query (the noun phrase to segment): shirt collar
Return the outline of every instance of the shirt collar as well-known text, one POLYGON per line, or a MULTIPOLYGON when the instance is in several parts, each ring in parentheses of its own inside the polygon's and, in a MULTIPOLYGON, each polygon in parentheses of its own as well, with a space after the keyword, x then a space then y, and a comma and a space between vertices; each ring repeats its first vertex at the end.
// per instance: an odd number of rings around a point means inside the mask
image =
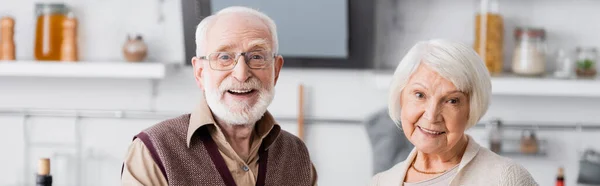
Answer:
MULTIPOLYGON (((223 133, 222 132, 216 123, 211 111, 204 97, 202 97, 199 103, 191 114, 189 122, 188 127, 186 138, 186 142, 188 149, 191 145, 193 135, 201 128, 205 126, 212 126, 216 128, 219 133, 223 133)), ((256 122, 255 126, 256 134, 262 139, 266 150, 273 143, 278 136, 280 132, 280 126, 276 122, 272 115, 267 111, 266 111, 261 119, 256 122)))

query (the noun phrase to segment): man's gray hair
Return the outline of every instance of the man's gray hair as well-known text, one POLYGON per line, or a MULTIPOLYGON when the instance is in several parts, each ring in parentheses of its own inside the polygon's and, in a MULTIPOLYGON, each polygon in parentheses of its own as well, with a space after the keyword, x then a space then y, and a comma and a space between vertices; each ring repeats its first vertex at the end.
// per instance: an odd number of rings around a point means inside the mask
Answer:
POLYGON ((196 49, 196 56, 200 56, 201 54, 205 43, 203 43, 206 39, 207 35, 208 27, 213 24, 214 21, 217 16, 230 13, 239 13, 257 17, 264 22, 264 24, 268 27, 270 34, 272 37, 272 47, 273 53, 277 54, 279 47, 278 42, 277 31, 275 23, 272 19, 265 14, 257 10, 251 8, 239 6, 232 6, 223 9, 216 13, 203 19, 198 25, 196 31, 195 35, 196 49))
POLYGON ((401 93, 411 76, 420 64, 425 63, 444 78, 452 82, 457 89, 467 94, 470 98, 470 111, 467 125, 467 129, 475 125, 487 111, 490 103, 491 91, 491 80, 490 75, 483 61, 473 49, 462 43, 445 40, 436 39, 436 40, 421 41, 411 48, 406 55, 400 62, 395 71, 390 88, 388 103, 389 114, 393 121, 398 125, 400 122, 401 104, 401 93))

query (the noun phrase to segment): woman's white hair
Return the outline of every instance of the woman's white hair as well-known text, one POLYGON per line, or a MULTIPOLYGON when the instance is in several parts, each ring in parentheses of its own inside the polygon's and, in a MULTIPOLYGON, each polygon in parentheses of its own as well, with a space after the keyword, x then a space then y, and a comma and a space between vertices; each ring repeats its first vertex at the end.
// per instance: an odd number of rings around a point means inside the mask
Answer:
POLYGON ((419 42, 409 50, 405 57, 401 60, 394 73, 390 88, 388 106, 390 118, 399 126, 401 120, 400 116, 401 110, 401 93, 411 76, 420 64, 426 64, 441 76, 446 79, 452 82, 457 89, 462 92, 467 93, 470 99, 470 111, 467 125, 467 129, 475 125, 486 112, 489 106, 491 93, 491 79, 488 71, 482 60, 474 50, 466 45, 461 43, 445 40, 438 39, 434 40, 424 41, 419 42))
POLYGON ((206 40, 208 28, 211 24, 212 25, 217 16, 225 14, 233 13, 246 14, 244 15, 254 16, 258 18, 264 22, 267 26, 272 37, 272 47, 273 53, 277 54, 279 48, 278 43, 277 31, 275 22, 269 17, 265 14, 257 10, 251 8, 239 6, 232 6, 223 9, 214 14, 203 19, 197 26, 195 35, 196 49, 196 56, 200 56, 202 52, 204 43, 205 39, 206 40))

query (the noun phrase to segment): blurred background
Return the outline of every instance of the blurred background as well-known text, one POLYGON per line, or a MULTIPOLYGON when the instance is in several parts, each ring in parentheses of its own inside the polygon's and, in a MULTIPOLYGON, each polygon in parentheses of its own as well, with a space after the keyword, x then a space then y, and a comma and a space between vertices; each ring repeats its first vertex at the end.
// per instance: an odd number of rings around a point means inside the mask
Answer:
POLYGON ((367 185, 373 175, 403 160, 412 147, 386 115, 388 88, 394 68, 412 45, 421 40, 443 38, 463 42, 474 47, 482 57, 493 76, 493 95, 490 109, 478 125, 467 131, 478 143, 522 164, 541 185, 555 185, 559 172, 563 172, 567 185, 598 183, 600 175, 600 111, 600 82, 596 76, 600 26, 600 1, 592 0, 347 0, 78 0, 49 1, 41 0, 0 0, 0 150, 0 186, 33 185, 39 158, 50 158, 54 185, 119 185, 121 164, 133 136, 142 130, 162 120, 192 111, 201 93, 195 82, 189 63, 195 49, 193 33, 198 22, 212 12, 231 5, 245 5, 262 10, 274 19, 278 27, 281 52, 286 61, 276 87, 276 96, 269 110, 285 129, 303 138, 309 149, 319 175, 318 185, 367 185))

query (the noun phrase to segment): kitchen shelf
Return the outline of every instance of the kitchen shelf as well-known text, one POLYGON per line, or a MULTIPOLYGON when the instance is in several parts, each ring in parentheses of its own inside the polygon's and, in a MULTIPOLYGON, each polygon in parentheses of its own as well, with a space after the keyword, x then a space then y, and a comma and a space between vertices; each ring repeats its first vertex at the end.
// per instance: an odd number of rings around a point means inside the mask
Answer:
POLYGON ((73 78, 112 78, 135 79, 163 79, 179 64, 173 64, 153 62, 141 62, 137 63, 123 62, 67 62, 13 61, 0 61, 0 76, 25 77, 50 77, 73 78))
MULTIPOLYGON (((600 79, 560 79, 549 77, 523 77, 511 75, 505 75, 503 76, 492 77, 492 95, 507 95, 542 96, 554 96, 577 97, 600 97, 600 79)), ((378 88, 387 90, 391 82, 392 74, 380 73, 374 73, 375 79, 374 77, 375 84, 378 88)))
POLYGON ((539 152, 531 154, 524 153, 517 151, 501 151, 499 154, 499 155, 509 157, 546 157, 547 155, 547 153, 545 152, 539 152))

